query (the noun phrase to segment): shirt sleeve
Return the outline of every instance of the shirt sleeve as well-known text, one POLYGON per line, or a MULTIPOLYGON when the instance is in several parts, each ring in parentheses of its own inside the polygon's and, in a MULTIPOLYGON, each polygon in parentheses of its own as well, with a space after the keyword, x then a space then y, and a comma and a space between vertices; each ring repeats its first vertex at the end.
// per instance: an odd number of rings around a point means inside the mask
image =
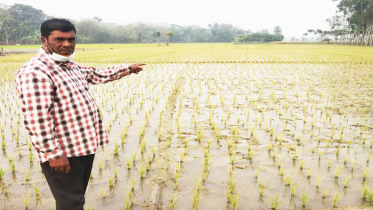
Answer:
POLYGON ((55 138, 54 140, 54 134, 55 126, 53 117, 51 114, 53 108, 54 94, 53 83, 45 76, 33 73, 23 73, 16 79, 17 91, 22 103, 22 110, 24 113, 24 123, 25 127, 29 132, 30 138, 34 147, 38 152, 46 155, 49 160, 57 159, 63 156, 63 152, 59 144, 55 138))
POLYGON ((79 70, 85 75, 87 81, 92 84, 98 84, 105 83, 120 79, 130 74, 130 70, 127 67, 119 66, 103 69, 97 69, 93 67, 82 67, 78 65, 79 70))

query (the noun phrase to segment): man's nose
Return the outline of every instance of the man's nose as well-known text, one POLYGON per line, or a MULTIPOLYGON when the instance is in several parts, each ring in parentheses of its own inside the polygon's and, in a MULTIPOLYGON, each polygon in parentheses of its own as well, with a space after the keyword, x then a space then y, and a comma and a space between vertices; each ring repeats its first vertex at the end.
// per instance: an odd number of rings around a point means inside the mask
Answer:
POLYGON ((70 47, 71 45, 71 44, 67 39, 63 41, 62 46, 65 47, 70 47))

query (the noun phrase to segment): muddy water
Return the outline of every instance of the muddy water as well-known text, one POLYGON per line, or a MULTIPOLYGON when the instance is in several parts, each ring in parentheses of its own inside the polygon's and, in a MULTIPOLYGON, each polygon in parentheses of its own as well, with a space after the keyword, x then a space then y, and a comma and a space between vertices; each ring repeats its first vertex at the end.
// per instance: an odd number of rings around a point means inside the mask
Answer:
MULTIPOLYGON (((307 192, 305 208, 314 209, 333 208, 335 193, 339 198, 335 205, 339 207, 367 207, 369 203, 363 200, 361 191, 364 186, 372 187, 371 155, 372 151, 372 88, 370 66, 300 64, 165 64, 149 66, 140 76, 131 76, 113 83, 90 87, 100 108, 109 131, 111 143, 96 154, 92 176, 86 195, 86 207, 96 209, 126 209, 126 200, 133 196, 132 209, 169 209, 171 195, 176 196, 175 209, 232 209, 234 204, 226 202, 230 179, 236 184, 232 196, 238 196, 236 209, 269 209, 273 204, 273 200, 278 194, 278 209, 302 209, 302 196, 307 192), (192 203, 197 181, 200 180, 198 202, 192 203), (202 174, 206 157, 210 157, 204 179, 202 174), (291 196, 291 185, 298 186, 296 192, 291 196), (259 192, 259 184, 265 186, 263 196, 259 192), (115 179, 113 188, 109 186, 109 177, 115 179), (118 145, 118 154, 114 155, 115 141, 118 145), (337 178, 335 173, 339 166, 343 166, 337 178), (292 180, 290 186, 285 183, 286 176, 292 180), (140 138, 139 133, 144 127, 146 132, 140 138), (141 154, 141 145, 145 141, 145 150, 141 154), (128 131, 122 142, 121 132, 128 131), (128 169, 127 159, 134 163, 128 169), (145 169, 145 174, 142 179, 139 172, 145 169), (175 170, 179 170, 179 177, 175 179, 175 170), (368 170, 367 177, 363 178, 364 170, 368 170), (200 139, 198 139, 199 130, 203 131, 200 139), (180 152, 185 154, 181 162, 180 152), (156 150, 153 157, 151 146, 156 150), (218 130, 222 137, 218 141, 218 130), (118 177, 113 178, 116 169, 118 177), (151 167, 146 170, 146 163, 151 167)), ((0 105, 1 111, 0 122, 6 138, 6 149, 0 151, 1 158, 0 167, 6 170, 2 182, 7 191, 3 188, 0 200, 2 209, 24 209, 22 199, 29 194, 29 209, 51 209, 53 199, 35 157, 31 163, 28 156, 30 152, 23 126, 17 131, 17 120, 20 110, 8 107, 17 107, 18 102, 12 91, 12 85, 2 86, 2 90, 7 96, 0 105), (8 158, 10 154, 14 156, 16 171, 12 174, 8 158), (32 186, 33 181, 40 189, 41 196, 36 196, 32 186), (20 136, 19 145, 16 144, 12 129, 20 136), (30 181, 25 181, 25 171, 31 171, 30 181)))

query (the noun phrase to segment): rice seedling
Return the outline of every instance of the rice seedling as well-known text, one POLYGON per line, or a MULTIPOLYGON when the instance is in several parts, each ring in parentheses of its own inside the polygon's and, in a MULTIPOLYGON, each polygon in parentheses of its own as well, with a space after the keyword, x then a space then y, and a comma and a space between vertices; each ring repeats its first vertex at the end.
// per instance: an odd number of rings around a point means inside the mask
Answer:
POLYGON ((9 163, 10 165, 13 161, 14 163, 14 158, 13 154, 11 154, 8 156, 9 163))
POLYGON ((369 188, 366 183, 365 184, 362 190, 362 200, 366 200, 369 196, 371 193, 370 189, 369 188))
POLYGON ((351 179, 347 177, 344 181, 343 183, 343 187, 346 188, 347 188, 350 180, 351 179))
POLYGON ((132 161, 134 165, 136 161, 137 152, 134 152, 132 155, 132 161))
POLYGON ((320 184, 322 180, 318 174, 316 185, 316 188, 319 188, 320 184))
POLYGON ((2 145, 2 150, 5 150, 6 146, 6 143, 4 139, 3 138, 2 145))
POLYGON ((297 157, 297 152, 298 151, 294 150, 293 157, 293 161, 295 161, 297 157))
POLYGON ((292 179, 289 174, 285 177, 284 176, 284 181, 286 186, 290 186, 292 183, 292 179))
POLYGON ((34 190, 36 196, 39 197, 40 195, 40 190, 41 184, 38 188, 36 185, 34 180, 32 186, 34 190))
POLYGON ((228 203, 232 203, 232 196, 234 195, 237 182, 236 184, 235 179, 235 175, 231 172, 230 178, 229 179, 228 190, 226 194, 227 200, 228 203))
POLYGON ((258 188, 260 196, 263 196, 264 192, 266 188, 265 189, 265 185, 261 184, 258 184, 258 188))
POLYGON ((233 143, 231 140, 229 140, 227 141, 228 147, 229 148, 231 148, 233 143))
POLYGON ((99 164, 98 165, 99 169, 102 169, 102 162, 100 158, 99 160, 99 164))
POLYGON ((357 163, 356 159, 352 164, 351 169, 351 171, 353 171, 355 166, 357 163))
POLYGON ((25 196, 24 194, 22 201, 24 205, 25 209, 28 209, 29 201, 29 195, 28 192, 25 196))
POLYGON ((216 129, 216 133, 217 141, 219 142, 221 138, 221 134, 219 129, 216 129))
POLYGON ((143 179, 145 178, 145 171, 146 173, 145 167, 143 164, 140 168, 139 166, 138 172, 139 170, 140 178, 143 179))
POLYGON ((310 178, 312 173, 312 167, 308 169, 307 172, 307 178, 310 178))
POLYGON ((102 199, 104 200, 106 197, 106 191, 105 190, 101 190, 100 192, 101 198, 102 199))
POLYGON ((343 168, 343 166, 336 166, 334 176, 336 179, 340 176, 339 175, 340 172, 343 168))
POLYGON ((119 147, 118 143, 116 140, 114 143, 114 151, 113 152, 114 156, 117 156, 118 155, 119 147))
POLYGON ((133 200, 133 195, 131 191, 127 190, 127 196, 125 198, 125 206, 126 210, 130 210, 132 208, 133 200))
POLYGON ((277 193, 276 198, 272 199, 271 197, 271 208, 275 210, 277 210, 279 206, 279 202, 278 199, 279 193, 278 195, 277 193))
POLYGON ((236 156, 234 155, 233 154, 230 158, 230 161, 233 166, 235 161, 236 156))
POLYGON ((203 129, 201 126, 198 128, 197 139, 198 137, 198 142, 200 142, 202 138, 203 134, 203 129))
POLYGON ((336 208, 337 207, 337 203, 340 198, 343 194, 342 194, 338 197, 336 190, 334 195, 333 202, 333 207, 336 208))
POLYGON ((278 164, 277 164, 279 169, 282 168, 282 158, 279 158, 278 164))
POLYGON ((350 138, 348 141, 348 147, 349 149, 352 142, 352 140, 350 138))
POLYGON ((126 161, 127 168, 129 171, 132 167, 132 163, 133 161, 129 158, 126 157, 126 159, 125 157, 126 161))
POLYGON ((5 168, 4 170, 1 166, 0 169, 0 180, 2 180, 5 173, 5 168))
POLYGON ((131 191, 134 191, 136 183, 137 182, 133 179, 132 178, 130 183, 131 185, 131 191))
POLYGON ((4 182, 0 182, 1 193, 2 192, 7 198, 9 196, 8 189, 8 184, 7 186, 4 182))
POLYGON ((118 177, 118 168, 117 167, 113 168, 115 167, 112 168, 113 171, 114 179, 117 179, 118 177))
POLYGON ((335 160, 332 160, 328 159, 328 170, 330 168, 334 161, 335 160))
POLYGON ((30 179, 31 173, 31 170, 26 171, 24 168, 24 177, 27 183, 30 179))
POLYGON ((371 207, 373 204, 373 193, 371 192, 370 191, 368 198, 368 202, 371 207))
POLYGON ((291 192, 291 196, 294 197, 297 189, 298 188, 298 184, 296 185, 291 185, 290 188, 291 192))
POLYGON ((305 193, 302 193, 302 208, 305 208, 307 203, 309 202, 309 199, 307 199, 308 192, 308 188, 305 193))
POLYGON ((254 151, 255 150, 250 150, 249 153, 249 159, 252 160, 253 159, 254 151))
POLYGON ((301 159, 299 160, 300 168, 301 169, 303 169, 303 167, 305 163, 305 161, 301 159))
POLYGON ((359 143, 357 147, 355 150, 355 155, 356 153, 359 149, 361 145, 359 143))
POLYGON ((339 146, 336 151, 336 156, 340 156, 339 155, 341 147, 339 146))
POLYGON ((232 205, 232 209, 235 210, 238 204, 238 200, 240 193, 237 193, 236 196, 232 195, 231 199, 232 205))
POLYGON ((363 180, 365 181, 367 177, 369 171, 367 170, 369 169, 365 169, 363 172, 363 180))
POLYGON ((172 194, 170 195, 169 204, 169 210, 172 210, 176 208, 179 204, 180 203, 176 203, 177 199, 177 193, 172 194))
POLYGON ((33 154, 30 152, 28 155, 28 156, 30 163, 32 163, 34 158, 33 154))
POLYGON ((109 178, 108 176, 108 181, 110 189, 111 188, 113 188, 115 184, 115 179, 114 178, 110 176, 109 178))
POLYGON ((255 172, 254 177, 257 179, 258 178, 259 170, 257 169, 255 169, 255 172))
POLYGON ((141 154, 143 154, 145 150, 146 146, 146 141, 147 140, 143 139, 140 144, 140 148, 141 154))
POLYGON ((323 191, 322 198, 326 198, 326 196, 328 192, 330 185, 329 183, 328 187, 325 187, 323 191))
MULTIPOLYGON (((14 175, 15 172, 15 164, 13 161, 11 164, 11 170, 14 175)), ((0 181, 2 179, 1 172, 0 173, 0 181)))

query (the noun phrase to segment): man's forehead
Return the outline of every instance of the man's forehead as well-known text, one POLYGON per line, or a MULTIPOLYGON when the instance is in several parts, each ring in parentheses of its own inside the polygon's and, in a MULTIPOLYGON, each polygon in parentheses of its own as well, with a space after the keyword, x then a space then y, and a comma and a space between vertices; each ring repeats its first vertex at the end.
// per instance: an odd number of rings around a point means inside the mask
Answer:
POLYGON ((75 33, 74 31, 64 32, 59 30, 55 30, 53 31, 52 31, 50 35, 54 37, 59 37, 68 38, 75 37, 75 33))

